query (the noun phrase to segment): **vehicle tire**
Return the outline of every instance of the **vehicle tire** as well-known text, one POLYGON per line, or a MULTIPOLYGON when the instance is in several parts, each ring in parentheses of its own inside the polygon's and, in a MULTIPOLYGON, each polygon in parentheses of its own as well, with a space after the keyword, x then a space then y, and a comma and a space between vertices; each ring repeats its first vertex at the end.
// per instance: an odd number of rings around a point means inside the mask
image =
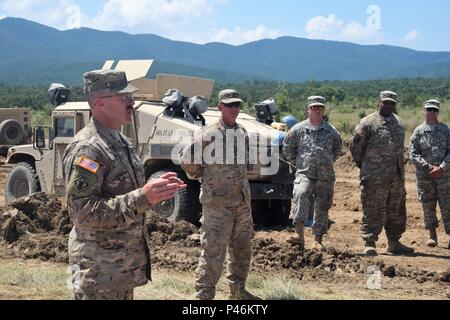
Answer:
POLYGON ((195 225, 199 225, 199 221, 201 209, 201 205, 199 201, 199 196, 200 186, 198 182, 189 180, 184 172, 177 170, 164 169, 151 174, 149 180, 161 177, 163 174, 170 172, 177 172, 179 178, 187 184, 187 189, 179 190, 174 199, 164 201, 152 207, 151 212, 159 216, 174 221, 179 221, 184 220, 195 225))
POLYGON ((11 203, 21 197, 30 195, 40 191, 40 187, 39 180, 38 176, 33 166, 26 162, 20 162, 14 167, 8 176, 6 183, 5 192, 6 203, 11 203))
POLYGON ((20 123, 15 120, 11 119, 4 121, 0 123, 0 144, 11 145, 17 145, 23 142, 24 136, 23 128, 21 127, 20 123))

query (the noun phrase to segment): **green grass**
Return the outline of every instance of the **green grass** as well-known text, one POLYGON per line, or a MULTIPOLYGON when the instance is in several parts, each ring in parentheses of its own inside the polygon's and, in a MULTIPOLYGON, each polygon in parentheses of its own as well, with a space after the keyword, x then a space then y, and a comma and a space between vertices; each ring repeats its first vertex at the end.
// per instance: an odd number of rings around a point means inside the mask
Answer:
POLYGON ((67 282, 68 276, 67 269, 58 265, 56 266, 47 265, 43 266, 31 266, 27 263, 14 262, 0 263, 0 266, 0 295, 0 299, 49 299, 53 300, 64 299, 71 299, 72 295, 71 291, 67 288, 67 282))
MULTIPOLYGON (((417 298, 407 291, 391 290, 370 291, 366 289, 365 282, 360 279, 355 282, 341 283, 329 283, 312 279, 306 280, 301 280, 288 273, 280 272, 275 274, 266 274, 250 273, 247 282, 247 289, 253 294, 265 300, 357 300, 400 299, 417 298)), ((53 300, 72 299, 73 295, 67 285, 68 273, 66 264, 45 263, 33 260, 6 260, 0 258, 0 300, 18 299, 27 300, 53 300)), ((153 282, 135 289, 135 300, 193 300, 195 296, 195 277, 194 272, 175 273, 165 270, 153 270, 153 282)), ((224 275, 217 284, 216 300, 227 300, 229 291, 227 279, 224 275)))

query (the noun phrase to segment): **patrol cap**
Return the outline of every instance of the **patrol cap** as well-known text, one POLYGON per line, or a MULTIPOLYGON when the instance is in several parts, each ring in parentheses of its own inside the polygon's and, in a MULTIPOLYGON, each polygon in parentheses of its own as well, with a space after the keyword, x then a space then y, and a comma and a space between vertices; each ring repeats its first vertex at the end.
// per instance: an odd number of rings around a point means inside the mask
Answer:
POLYGON ((316 105, 325 107, 326 100, 327 99, 321 96, 310 96, 308 99, 308 107, 314 106, 316 105))
POLYGON ((383 101, 391 101, 397 104, 398 96, 395 92, 389 91, 384 91, 380 93, 380 100, 383 101))
POLYGON ((431 99, 433 100, 430 100, 426 101, 424 105, 424 109, 435 109, 440 110, 440 102, 437 100, 431 99))
POLYGON ((240 93, 235 90, 231 89, 226 89, 219 92, 219 102, 224 104, 243 103, 240 93))
POLYGON ((95 70, 83 74, 84 82, 84 90, 86 94, 103 91, 108 92, 114 92, 120 94, 132 93, 139 90, 137 88, 129 84, 125 72, 114 70, 95 70))

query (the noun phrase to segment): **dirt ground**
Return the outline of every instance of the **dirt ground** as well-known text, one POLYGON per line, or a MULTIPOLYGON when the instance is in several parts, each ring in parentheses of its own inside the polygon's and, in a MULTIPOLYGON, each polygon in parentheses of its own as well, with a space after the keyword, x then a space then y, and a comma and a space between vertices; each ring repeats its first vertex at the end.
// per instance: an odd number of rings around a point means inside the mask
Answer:
MULTIPOLYGON (((427 248, 426 243, 428 237, 423 225, 423 216, 420 204, 416 198, 416 182, 412 166, 407 167, 407 190, 408 228, 402 240, 405 244, 413 246, 417 252, 412 256, 393 256, 385 254, 387 241, 383 233, 378 244, 380 256, 373 258, 368 258, 361 255, 363 244, 360 234, 361 211, 358 170, 353 164, 347 152, 336 163, 337 180, 335 190, 334 206, 329 217, 335 221, 324 241, 327 251, 321 254, 307 249, 302 256, 295 246, 288 245, 284 240, 292 234, 293 229, 289 227, 281 227, 270 230, 257 230, 253 243, 252 274, 273 275, 279 274, 299 281, 306 287, 328 288, 332 287, 348 294, 350 298, 371 298, 367 282, 375 276, 370 273, 376 268, 381 271, 379 294, 376 298, 397 299, 450 299, 450 251, 444 247, 449 242, 441 225, 438 231, 440 242, 438 248, 427 248)), ((11 169, 3 165, 0 158, 0 260, 11 261, 18 259, 40 259, 43 264, 67 263, 67 239, 71 226, 61 200, 41 193, 21 200, 7 207, 4 198, 4 187, 7 173, 11 169)), ((187 223, 174 223, 154 217, 149 217, 148 229, 151 235, 152 253, 152 262, 155 269, 191 275, 196 266, 200 252, 198 231, 196 227, 187 223)), ((312 242, 312 233, 306 232, 307 248, 312 242)))

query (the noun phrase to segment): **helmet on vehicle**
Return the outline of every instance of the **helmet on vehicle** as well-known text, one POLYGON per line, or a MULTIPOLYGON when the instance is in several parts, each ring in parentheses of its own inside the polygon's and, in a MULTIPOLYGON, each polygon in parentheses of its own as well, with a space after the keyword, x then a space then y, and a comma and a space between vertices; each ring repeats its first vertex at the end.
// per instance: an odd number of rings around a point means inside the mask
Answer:
POLYGON ((283 123, 287 125, 288 129, 290 129, 295 126, 298 122, 298 121, 294 116, 290 115, 286 116, 282 119, 282 121, 283 123))

